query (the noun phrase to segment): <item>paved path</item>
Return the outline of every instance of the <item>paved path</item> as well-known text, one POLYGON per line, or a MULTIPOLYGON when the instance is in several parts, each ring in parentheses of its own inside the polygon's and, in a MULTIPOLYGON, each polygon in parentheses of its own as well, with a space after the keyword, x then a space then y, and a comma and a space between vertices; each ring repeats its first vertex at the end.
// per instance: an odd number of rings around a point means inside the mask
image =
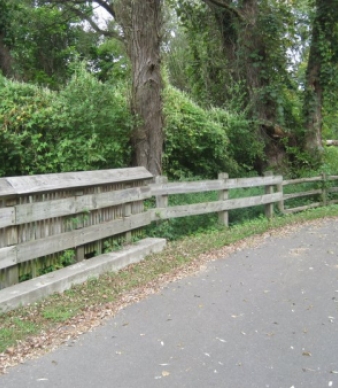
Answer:
POLYGON ((217 387, 222 388, 301 388, 338 387, 338 219, 316 225, 300 227, 298 232, 279 237, 268 238, 259 248, 240 251, 227 258, 211 262, 206 270, 196 275, 171 284, 161 293, 128 307, 105 325, 83 336, 72 345, 65 346, 41 358, 10 369, 9 374, 0 376, 0 388, 39 387, 64 388, 137 388, 201 388, 217 387))

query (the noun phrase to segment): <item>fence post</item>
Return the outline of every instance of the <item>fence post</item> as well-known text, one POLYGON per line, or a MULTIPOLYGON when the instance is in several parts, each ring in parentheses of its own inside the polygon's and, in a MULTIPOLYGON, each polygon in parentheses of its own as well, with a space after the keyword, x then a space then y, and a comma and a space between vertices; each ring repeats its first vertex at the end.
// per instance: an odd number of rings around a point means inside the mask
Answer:
MULTIPOLYGON (((158 195, 160 196, 156 196, 156 208, 164 208, 168 207, 168 195, 158 195)), ((155 183, 158 184, 164 184, 168 182, 168 178, 165 176, 157 176, 155 179, 155 183)))
POLYGON ((284 201, 283 184, 283 179, 281 183, 277 185, 277 192, 281 193, 282 199, 282 200, 278 202, 278 208, 281 213, 284 214, 284 201))
MULTIPOLYGON (((218 221, 221 225, 228 226, 229 222, 228 211, 222 211, 218 213, 218 221)), ((229 194, 228 189, 224 189, 226 190, 221 190, 218 195, 218 200, 221 201, 225 201, 229 198, 229 194)), ((229 178, 229 174, 227 173, 219 173, 218 175, 218 179, 223 181, 224 182, 229 178)))
MULTIPOLYGON (((76 262, 79 262, 85 260, 85 250, 83 245, 75 247, 75 258, 76 262)), ((84 195, 84 194, 83 190, 77 190, 75 193, 75 197, 77 198, 84 195)), ((83 228, 84 224, 84 218, 81 226, 80 223, 81 222, 75 224, 76 229, 78 229, 83 228)))
MULTIPOLYGON (((273 203, 269 203, 265 205, 265 216, 268 218, 272 218, 274 209, 273 203)), ((272 194, 274 190, 273 185, 269 185, 265 186, 265 194, 272 194)), ((271 171, 267 171, 263 174, 265 178, 266 177, 273 176, 273 172, 271 171)))
MULTIPOLYGON (((123 206, 123 217, 126 218, 130 217, 132 213, 132 210, 131 203, 125 203, 123 206)), ((127 231, 126 233, 125 231, 125 235, 124 237, 127 244, 131 242, 132 240, 132 235, 131 231, 127 231)))
POLYGON ((327 198, 328 191, 327 188, 327 177, 326 173, 322 173, 322 198, 323 206, 327 206, 328 201, 327 198))
MULTIPOLYGON (((7 287, 18 283, 19 281, 19 269, 17 265, 6 269, 6 273, 5 286, 7 287)), ((6 237, 7 246, 10 246, 18 244, 19 240, 18 231, 18 226, 14 225, 16 226, 11 226, 7 228, 6 229, 6 237)), ((18 203, 17 199, 10 199, 6 201, 6 207, 11 207, 17 205, 18 203)))

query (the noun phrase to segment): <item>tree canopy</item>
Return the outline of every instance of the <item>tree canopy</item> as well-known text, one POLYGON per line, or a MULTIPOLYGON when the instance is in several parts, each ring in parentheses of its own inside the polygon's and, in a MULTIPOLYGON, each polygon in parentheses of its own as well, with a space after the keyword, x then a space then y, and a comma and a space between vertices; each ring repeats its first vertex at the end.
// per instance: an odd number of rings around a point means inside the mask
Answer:
POLYGON ((0 115, 3 121, 0 133, 4 143, 2 159, 14 158, 15 164, 5 162, 2 175, 70 169, 84 169, 118 165, 144 165, 155 175, 165 172, 175 176, 194 174, 214 177, 221 168, 238 174, 250 170, 261 172, 268 167, 289 171, 311 165, 315 167, 322 163, 323 154, 322 139, 338 138, 337 108, 338 62, 338 0, 151 0, 147 1, 137 0, 0 0, 0 69, 4 77, 0 87, 3 98, 0 115), (44 150, 55 162, 51 164, 37 152, 17 157, 28 144, 30 149, 44 150), (66 154, 81 155, 78 163, 70 163, 66 154), (110 133, 113 142, 99 145, 110 133))

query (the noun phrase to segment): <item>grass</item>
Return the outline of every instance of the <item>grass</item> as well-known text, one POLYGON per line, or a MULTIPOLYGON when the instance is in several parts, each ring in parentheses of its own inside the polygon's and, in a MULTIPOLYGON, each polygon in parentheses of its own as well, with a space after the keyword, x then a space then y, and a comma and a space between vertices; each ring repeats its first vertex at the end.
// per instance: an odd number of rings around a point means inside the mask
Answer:
POLYGON ((236 242, 250 236, 261 234, 267 231, 312 220, 330 216, 338 216, 338 205, 324 208, 319 208, 293 215, 275 217, 270 220, 260 217, 226 228, 211 229, 205 233, 198 232, 188 237, 184 237, 169 243, 167 247, 162 253, 150 256, 140 263, 132 265, 117 273, 105 274, 98 278, 93 278, 81 285, 76 286, 61 294, 55 294, 36 304, 0 314, 0 353, 15 347, 18 341, 22 341, 33 335, 38 335, 61 325, 67 325, 67 321, 73 319, 91 309, 97 311, 101 309, 108 303, 118 303, 122 294, 136 288, 141 288, 164 275, 173 273, 186 264, 190 263, 200 255, 236 242))

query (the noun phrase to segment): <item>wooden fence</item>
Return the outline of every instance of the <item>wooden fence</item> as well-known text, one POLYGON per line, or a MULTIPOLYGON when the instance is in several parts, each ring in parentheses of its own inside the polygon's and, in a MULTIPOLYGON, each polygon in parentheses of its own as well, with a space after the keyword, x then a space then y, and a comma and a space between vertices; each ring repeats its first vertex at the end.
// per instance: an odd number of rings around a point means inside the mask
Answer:
POLYGON ((0 288, 8 287, 30 277, 36 277, 52 268, 57 268, 63 255, 67 258, 74 253, 76 262, 102 253, 106 245, 111 245, 109 238, 124 235, 126 240, 130 240, 132 232, 150 223, 150 214, 144 211, 143 204, 145 199, 151 197, 151 189, 146 184, 153 176, 144 168, 54 174, 5 178, 0 179, 0 288))
POLYGON ((168 182, 165 177, 158 177, 154 183, 151 175, 145 168, 136 168, 4 178, 0 178, 0 289, 17 283, 31 277, 36 277, 52 268, 56 268, 61 259, 74 255, 76 262, 102 254, 106 248, 111 248, 116 238, 131 242, 132 234, 136 234, 153 221, 218 212, 219 223, 228 226, 230 210, 262 205, 268 218, 273 216, 275 204, 281 213, 291 213, 315 207, 337 203, 338 187, 333 186, 338 176, 321 176, 313 178, 290 180, 267 173, 262 177, 230 179, 226 173, 221 173, 217 180, 209 180, 186 182, 168 182), (217 192, 217 200, 186 205, 169 206, 169 195, 208 192, 217 192), (232 189, 243 190, 242 198, 231 198, 232 189), (154 208, 145 209, 145 200, 156 199, 154 208), (293 207, 293 203, 301 198, 306 198, 307 203, 293 207), (247 194, 249 188, 259 188, 259 195, 247 194), (295 186, 300 186, 299 192, 295 191, 295 186), (293 185, 292 193, 287 191, 293 185), (304 189, 308 184, 312 188, 304 189))

